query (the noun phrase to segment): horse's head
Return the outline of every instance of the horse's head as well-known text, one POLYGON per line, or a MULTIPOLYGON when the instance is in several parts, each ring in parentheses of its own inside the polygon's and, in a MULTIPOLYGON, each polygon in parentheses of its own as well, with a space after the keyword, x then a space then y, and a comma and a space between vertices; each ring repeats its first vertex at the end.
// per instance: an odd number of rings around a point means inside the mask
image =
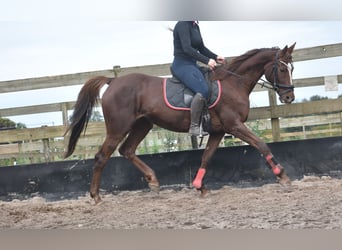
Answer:
POLYGON ((283 103, 287 103, 288 104, 293 102, 295 98, 294 91, 294 87, 292 83, 292 74, 293 70, 292 53, 294 49, 296 42, 291 47, 285 46, 282 50, 278 50, 275 57, 273 61, 265 65, 265 76, 267 80, 273 84, 273 88, 275 89, 279 96, 279 100, 283 103))

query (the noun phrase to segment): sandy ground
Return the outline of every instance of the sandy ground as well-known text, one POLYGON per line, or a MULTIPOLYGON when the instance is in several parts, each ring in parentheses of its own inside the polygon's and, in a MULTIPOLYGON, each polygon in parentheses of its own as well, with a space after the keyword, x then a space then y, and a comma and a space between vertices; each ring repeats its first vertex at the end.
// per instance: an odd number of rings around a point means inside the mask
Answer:
POLYGON ((81 196, 76 199, 68 199, 56 201, 48 201, 39 196, 24 200, 0 201, 0 229, 117 229, 247 229, 259 228, 266 229, 299 229, 310 228, 329 229, 342 228, 342 180, 329 177, 321 177, 307 176, 302 179, 293 181, 291 188, 285 188, 277 184, 266 184, 258 187, 226 186, 216 190, 211 190, 207 197, 201 198, 197 190, 185 186, 176 188, 164 187, 158 194, 144 190, 140 191, 126 191, 102 195, 103 202, 95 206, 89 195, 81 196))

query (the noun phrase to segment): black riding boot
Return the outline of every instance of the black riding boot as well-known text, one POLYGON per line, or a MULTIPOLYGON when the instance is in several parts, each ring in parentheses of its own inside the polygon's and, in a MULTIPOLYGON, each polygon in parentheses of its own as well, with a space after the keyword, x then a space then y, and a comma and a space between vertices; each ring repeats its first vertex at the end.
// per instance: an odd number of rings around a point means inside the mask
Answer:
POLYGON ((203 131, 201 131, 200 124, 201 116, 204 108, 206 104, 206 100, 200 93, 196 93, 191 103, 191 121, 189 130, 189 134, 195 136, 200 136, 207 135, 207 133, 203 131))

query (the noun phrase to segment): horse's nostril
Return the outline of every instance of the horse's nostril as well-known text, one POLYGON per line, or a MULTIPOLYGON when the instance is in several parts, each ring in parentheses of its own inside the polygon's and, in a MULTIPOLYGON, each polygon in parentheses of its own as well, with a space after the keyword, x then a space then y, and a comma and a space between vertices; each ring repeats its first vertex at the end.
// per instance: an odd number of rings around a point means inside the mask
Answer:
POLYGON ((287 95, 283 97, 283 102, 286 103, 291 103, 294 99, 294 98, 288 95, 287 95))

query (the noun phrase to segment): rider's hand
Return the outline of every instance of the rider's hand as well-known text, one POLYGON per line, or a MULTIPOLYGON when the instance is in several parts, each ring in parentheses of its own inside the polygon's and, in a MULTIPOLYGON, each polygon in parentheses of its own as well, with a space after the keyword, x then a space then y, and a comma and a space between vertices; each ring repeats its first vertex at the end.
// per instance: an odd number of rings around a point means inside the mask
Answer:
POLYGON ((208 63, 209 68, 212 70, 217 66, 215 65, 217 65, 215 60, 214 59, 210 59, 208 63))
POLYGON ((218 62, 216 63, 224 64, 225 62, 225 57, 221 56, 217 56, 216 61, 218 62))

